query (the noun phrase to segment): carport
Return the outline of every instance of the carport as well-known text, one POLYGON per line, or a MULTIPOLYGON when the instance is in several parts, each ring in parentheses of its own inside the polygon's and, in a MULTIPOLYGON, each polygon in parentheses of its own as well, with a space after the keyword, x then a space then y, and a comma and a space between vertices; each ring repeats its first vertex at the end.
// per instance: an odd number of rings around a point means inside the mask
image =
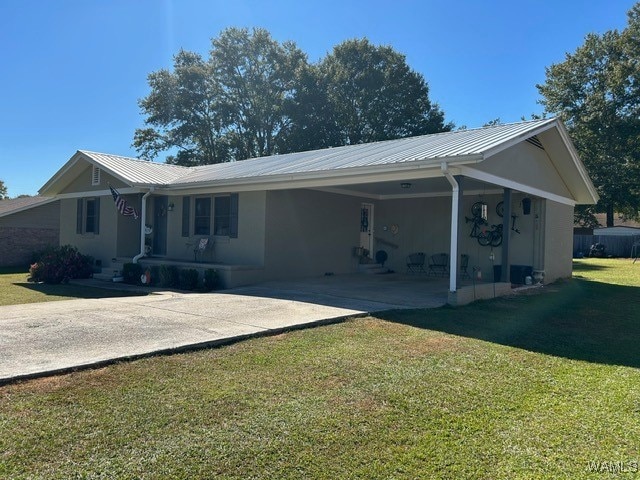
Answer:
POLYGON ((377 252, 385 250, 385 268, 400 274, 407 273, 407 256, 422 252, 427 260, 436 253, 448 257, 448 269, 444 269, 450 303, 459 304, 476 298, 508 291, 513 280, 523 282, 522 271, 537 272, 545 283, 571 275, 573 211, 575 204, 594 204, 599 198, 561 122, 556 119, 544 119, 400 139, 264 157, 223 164, 184 167, 148 162, 107 154, 79 150, 40 191, 61 198, 61 243, 73 245, 99 260, 108 273, 131 261, 157 265, 172 264, 189 268, 216 269, 225 288, 265 282, 357 273, 365 262, 375 262, 377 252), (116 186, 129 205, 139 209, 141 218, 135 221, 117 212, 106 184, 116 186), (475 281, 473 296, 467 295, 459 265, 461 258, 469 259, 466 273, 475 281), (194 268, 194 246, 205 240, 210 247, 194 268), (101 210, 98 216, 87 219, 85 204, 101 210), (483 242, 488 232, 501 232, 499 241, 483 242), (471 220, 480 215, 483 223, 471 220))

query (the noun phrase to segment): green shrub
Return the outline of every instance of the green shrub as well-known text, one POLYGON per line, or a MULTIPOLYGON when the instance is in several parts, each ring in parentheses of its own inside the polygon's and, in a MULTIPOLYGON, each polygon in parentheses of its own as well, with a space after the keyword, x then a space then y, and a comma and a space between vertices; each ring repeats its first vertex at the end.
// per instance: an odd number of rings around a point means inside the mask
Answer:
POLYGON ((218 283, 219 281, 217 271, 214 269, 207 269, 204 273, 203 282, 205 291, 211 291, 216 289, 219 287, 218 283))
POLYGON ((179 286, 179 272, 177 267, 172 265, 161 265, 159 269, 159 286, 164 287, 168 287, 170 288, 179 286))
POLYGON ((155 286, 159 286, 160 284, 160 266, 156 265, 154 265, 150 267, 150 285, 155 286))
POLYGON ((31 265, 29 270, 30 276, 29 280, 35 282, 42 282, 52 284, 56 284, 66 282, 71 279, 82 278, 88 278, 92 275, 94 260, 92 257, 80 254, 76 247, 69 245, 65 245, 58 247, 52 247, 47 249, 39 254, 35 262, 31 265))
POLYGON ((182 269, 179 274, 179 287, 184 290, 195 290, 198 285, 198 277, 199 279, 198 271, 194 269, 182 269))
POLYGON ((142 266, 138 264, 130 263, 125 263, 123 266, 123 276, 124 282, 128 284, 138 285, 142 284, 140 278, 143 272, 142 266))

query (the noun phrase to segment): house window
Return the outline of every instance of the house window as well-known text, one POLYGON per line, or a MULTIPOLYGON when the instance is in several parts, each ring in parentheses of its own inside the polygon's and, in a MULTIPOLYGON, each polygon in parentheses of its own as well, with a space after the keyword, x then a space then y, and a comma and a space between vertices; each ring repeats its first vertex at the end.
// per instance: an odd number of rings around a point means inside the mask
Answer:
POLYGON ((225 236, 233 238, 237 238, 238 234, 238 194, 232 194, 228 196, 221 196, 215 197, 214 214, 214 235, 225 236))
POLYGON ((211 211, 211 198, 208 197, 195 198, 194 232, 195 235, 210 235, 211 211))
POLYGON ((100 199, 96 197, 97 198, 86 198, 77 200, 77 207, 76 230, 76 234, 84 234, 86 233, 99 234, 99 225, 100 221, 99 217, 100 211, 100 199))
POLYGON ((100 185, 101 170, 99 167, 93 166, 92 173, 92 186, 96 186, 100 185))

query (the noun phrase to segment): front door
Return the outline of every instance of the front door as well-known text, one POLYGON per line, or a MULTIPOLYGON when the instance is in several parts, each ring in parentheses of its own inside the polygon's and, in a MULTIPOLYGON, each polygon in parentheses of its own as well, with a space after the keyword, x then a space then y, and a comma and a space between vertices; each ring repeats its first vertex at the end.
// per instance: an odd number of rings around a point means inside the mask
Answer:
POLYGON ((154 211, 153 240, 152 255, 165 256, 167 249, 167 216, 168 200, 167 196, 156 196, 154 199, 154 211))
POLYGON ((374 208, 373 204, 365 203, 361 204, 360 223, 360 247, 364 248, 368 253, 366 256, 373 259, 373 249, 374 217, 373 218, 374 208))

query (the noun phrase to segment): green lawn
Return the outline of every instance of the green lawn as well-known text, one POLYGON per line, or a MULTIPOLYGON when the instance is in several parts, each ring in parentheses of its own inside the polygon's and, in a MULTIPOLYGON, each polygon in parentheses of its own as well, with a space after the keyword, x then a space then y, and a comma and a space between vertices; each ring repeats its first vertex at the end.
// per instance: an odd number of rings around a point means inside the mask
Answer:
POLYGON ((30 283, 27 281, 29 274, 23 270, 15 269, 0 268, 0 306, 5 305, 14 305, 81 298, 102 298, 128 296, 133 294, 119 291, 100 289, 70 284, 51 285, 30 283))
POLYGON ((577 262, 578 279, 543 289, 548 293, 482 302, 459 308, 389 312, 380 316, 349 320, 344 323, 251 340, 221 348, 143 360, 0 388, 0 478, 291 478, 482 478, 491 479, 634 478, 640 455, 640 265, 628 261, 588 260, 577 262))

